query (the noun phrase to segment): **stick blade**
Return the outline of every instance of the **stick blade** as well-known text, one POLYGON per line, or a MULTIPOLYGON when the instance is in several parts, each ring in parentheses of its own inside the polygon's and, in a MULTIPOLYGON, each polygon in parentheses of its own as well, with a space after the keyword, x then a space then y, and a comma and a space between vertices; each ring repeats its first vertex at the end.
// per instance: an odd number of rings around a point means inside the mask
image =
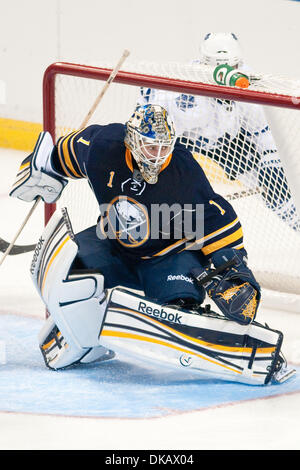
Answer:
MULTIPOLYGON (((9 254, 10 255, 14 255, 26 253, 34 250, 36 245, 37 244, 33 244, 29 245, 14 245, 11 250, 9 254)), ((0 251, 4 253, 5 253, 10 244, 1 238, 0 239, 0 251)))

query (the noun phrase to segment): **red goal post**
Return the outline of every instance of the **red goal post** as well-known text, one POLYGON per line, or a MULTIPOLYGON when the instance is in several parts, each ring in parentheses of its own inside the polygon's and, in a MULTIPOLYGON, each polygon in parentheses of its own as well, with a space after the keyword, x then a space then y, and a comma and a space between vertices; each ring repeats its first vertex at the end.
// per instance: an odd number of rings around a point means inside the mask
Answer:
MULTIPOLYGON (((130 89, 134 89, 137 97, 139 87, 169 91, 177 94, 212 98, 216 100, 225 100, 235 103, 245 103, 264 106, 267 113, 267 118, 275 138, 292 196, 296 206, 300 208, 300 150, 296 156, 293 147, 286 149, 287 144, 291 144, 300 128, 300 87, 297 81, 286 81, 282 77, 262 76, 257 85, 244 89, 217 85, 210 79, 211 71, 180 64, 166 66, 155 63, 155 67, 142 64, 136 67, 131 66, 118 72, 111 86, 113 90, 108 95, 118 94, 118 104, 100 103, 99 108, 108 112, 105 116, 95 117, 95 122, 102 124, 112 109, 122 108, 130 89), (290 136, 283 136, 280 128, 284 124, 292 129, 294 121, 294 111, 297 111, 296 130, 292 130, 290 136), (276 120, 268 110, 284 110, 291 122, 284 116, 276 120)), ((270 208, 263 206, 260 195, 230 175, 224 175, 224 168, 211 159, 203 156, 196 143, 193 153, 198 157, 212 184, 217 186, 217 192, 234 199, 233 195, 237 194, 238 202, 232 202, 242 221, 251 266, 259 261, 257 269, 253 268, 262 284, 271 289, 300 294, 300 232, 292 229, 275 215, 270 208), (274 260, 270 263, 270 245, 274 245, 272 250, 274 260), (256 248, 258 244, 263 246, 260 251, 256 248)), ((65 120, 62 127, 68 131, 76 129, 71 121, 77 115, 80 122, 92 104, 88 89, 91 83, 96 83, 96 89, 100 90, 103 82, 107 80, 113 68, 81 65, 59 62, 50 65, 45 72, 43 83, 43 129, 49 131, 55 141, 62 134, 58 129, 58 108, 65 109, 65 120), (69 77, 75 82, 77 78, 81 85, 69 85, 61 85, 59 81, 69 77), (64 103, 65 95, 70 95, 69 101, 64 103), (74 106, 81 99, 79 110, 74 106), (64 91, 60 92, 60 86, 65 86, 64 91)), ((55 210, 55 205, 45 204, 45 217, 46 223, 55 210)), ((124 122, 124 116, 130 117, 134 107, 124 106, 124 113, 118 122, 124 122)), ((228 161, 232 157, 228 153, 228 161)))

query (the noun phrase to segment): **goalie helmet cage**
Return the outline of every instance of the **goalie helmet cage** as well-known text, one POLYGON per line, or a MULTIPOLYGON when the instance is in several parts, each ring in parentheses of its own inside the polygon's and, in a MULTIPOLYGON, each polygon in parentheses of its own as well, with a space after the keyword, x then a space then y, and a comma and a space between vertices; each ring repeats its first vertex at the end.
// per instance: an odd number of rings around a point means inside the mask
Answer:
MULTIPOLYGON (((221 86, 214 83, 211 68, 203 65, 165 64, 152 64, 142 63, 123 66, 108 89, 88 124, 107 124, 111 122, 126 122, 141 98, 141 86, 146 97, 151 89, 156 90, 156 98, 164 100, 164 105, 174 119, 182 143, 188 146, 204 170, 215 191, 230 200, 242 223, 245 243, 248 252, 249 266, 263 287, 274 292, 281 292, 289 298, 289 294, 300 294, 300 228, 294 227, 297 215, 293 208, 300 205, 300 81, 282 77, 263 74, 256 76, 248 89, 221 86), (262 142, 259 125, 268 121, 281 159, 279 166, 270 178, 270 170, 260 171, 260 161, 267 147, 262 142), (197 126, 206 132, 203 139, 198 139, 197 126), (232 111, 235 107, 240 109, 239 117, 232 111), (245 166, 245 157, 253 163, 245 166), (216 139, 221 135, 225 136, 222 141, 216 139)), ((78 129, 112 70, 111 66, 98 67, 64 63, 54 63, 45 70, 43 85, 43 104, 44 130, 48 130, 55 141, 61 136, 78 129)), ((95 223, 99 214, 97 202, 86 180, 71 180, 56 205, 67 207, 75 233, 95 223)), ((47 222, 56 208, 55 204, 45 204, 45 221, 47 222)))

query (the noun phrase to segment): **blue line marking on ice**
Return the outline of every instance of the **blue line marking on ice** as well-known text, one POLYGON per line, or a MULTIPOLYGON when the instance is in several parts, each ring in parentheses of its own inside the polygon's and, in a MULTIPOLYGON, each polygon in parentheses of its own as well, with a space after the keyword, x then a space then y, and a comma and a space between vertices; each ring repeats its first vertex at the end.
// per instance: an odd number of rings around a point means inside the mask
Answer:
POLYGON ((176 412, 190 411, 252 399, 274 396, 300 391, 300 367, 296 367, 298 375, 281 385, 253 386, 218 380, 184 375, 177 373, 151 369, 117 359, 99 364, 92 364, 61 371, 52 371, 46 368, 38 347, 37 336, 44 321, 38 319, 8 315, 0 315, 0 341, 5 344, 6 363, 0 365, 0 411, 71 416, 122 418, 144 418, 157 417, 176 412))

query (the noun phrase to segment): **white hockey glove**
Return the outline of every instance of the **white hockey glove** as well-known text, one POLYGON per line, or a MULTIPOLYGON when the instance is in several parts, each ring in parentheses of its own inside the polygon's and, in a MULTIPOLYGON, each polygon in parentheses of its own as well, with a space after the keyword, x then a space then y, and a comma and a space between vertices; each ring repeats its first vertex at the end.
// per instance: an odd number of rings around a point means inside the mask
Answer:
POLYGON ((54 203, 60 196, 62 191, 68 182, 52 168, 50 160, 51 154, 54 147, 52 138, 49 132, 41 132, 36 143, 33 153, 30 155, 22 162, 18 172, 16 180, 10 193, 10 196, 18 198, 27 202, 30 202, 40 197, 47 203, 54 203))

